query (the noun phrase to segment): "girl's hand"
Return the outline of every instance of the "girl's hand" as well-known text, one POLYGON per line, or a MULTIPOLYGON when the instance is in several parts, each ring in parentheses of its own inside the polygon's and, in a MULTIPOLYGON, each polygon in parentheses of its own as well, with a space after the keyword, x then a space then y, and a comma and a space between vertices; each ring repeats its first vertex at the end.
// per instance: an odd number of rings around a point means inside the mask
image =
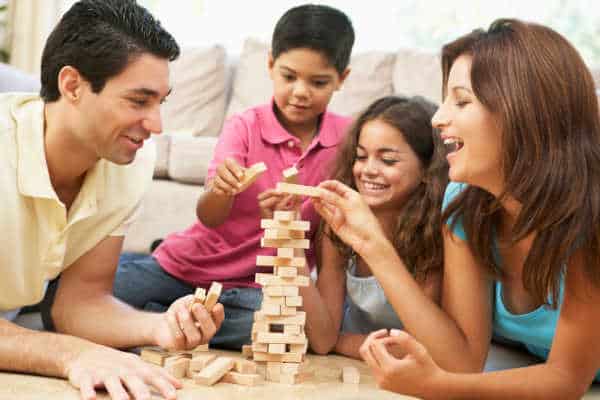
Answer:
POLYGON ((386 390, 422 398, 430 398, 434 393, 444 373, 433 360, 423 345, 418 342, 410 335, 404 331, 392 329, 388 336, 386 329, 371 333, 361 347, 359 351, 362 357, 372 370, 374 376, 379 387, 386 390))
POLYGON ((353 248, 355 252, 362 256, 365 244, 373 243, 373 238, 379 238, 386 241, 385 235, 377 219, 360 194, 338 181, 329 180, 322 182, 319 186, 322 190, 320 198, 312 199, 315 209, 322 217, 336 235, 347 244, 353 248))
POLYGON ((273 218, 274 211, 279 210, 285 210, 285 211, 298 209, 303 199, 299 196, 281 193, 274 189, 269 189, 259 194, 257 198, 259 203, 261 218, 265 219, 269 219, 273 218))
POLYGON ((212 180, 210 186, 210 190, 219 195, 224 196, 234 196, 237 192, 241 185, 241 180, 244 174, 244 168, 239 165, 233 158, 227 158, 217 167, 215 176, 212 180))

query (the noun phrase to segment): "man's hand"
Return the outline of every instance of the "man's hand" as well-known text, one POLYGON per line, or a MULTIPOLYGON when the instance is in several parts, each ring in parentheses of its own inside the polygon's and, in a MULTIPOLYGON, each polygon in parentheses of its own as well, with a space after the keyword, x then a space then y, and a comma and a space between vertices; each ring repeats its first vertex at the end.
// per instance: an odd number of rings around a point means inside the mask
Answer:
POLYGON ((194 295, 188 295, 177 300, 172 304, 166 312, 161 315, 160 321, 156 326, 154 332, 154 342, 159 346, 168 350, 183 350, 195 348, 199 345, 208 343, 218 330, 223 322, 224 316, 224 309, 222 305, 217 303, 209 313, 203 305, 199 304, 194 304, 190 313, 190 307, 194 300, 194 295))
POLYGON ((151 399, 151 387, 167 399, 176 399, 176 390, 182 387, 181 383, 161 368, 143 361, 134 354, 123 352, 106 347, 90 343, 86 348, 66 364, 66 375, 71 384, 79 389, 83 400, 97 399, 95 389, 105 387, 112 400, 131 399, 151 399))

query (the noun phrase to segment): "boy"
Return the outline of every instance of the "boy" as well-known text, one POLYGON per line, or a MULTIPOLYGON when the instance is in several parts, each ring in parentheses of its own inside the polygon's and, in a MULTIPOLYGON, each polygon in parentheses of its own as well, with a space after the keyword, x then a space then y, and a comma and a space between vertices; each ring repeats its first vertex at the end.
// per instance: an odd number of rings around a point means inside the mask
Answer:
MULTIPOLYGON (((326 167, 334 157, 351 119, 328 112, 326 108, 334 92, 339 89, 349 72, 348 66, 354 39, 353 27, 347 16, 339 10, 321 5, 303 5, 289 10, 279 20, 274 30, 268 68, 275 88, 272 103, 253 108, 229 119, 223 129, 207 176, 206 190, 199 199, 197 209, 198 221, 185 231, 169 235, 151 256, 121 262, 115 284, 115 295, 138 308, 166 308, 176 298, 193 292, 195 286, 207 287, 212 281, 222 282, 225 289, 219 300, 225 307, 225 320, 219 332, 211 341, 211 345, 237 349, 249 342, 254 311, 260 307, 262 292, 254 280, 257 254, 269 254, 270 249, 260 249, 260 219, 270 217, 275 209, 288 209, 296 206, 291 198, 275 191, 274 187, 281 178, 284 169, 294 166, 299 170, 299 184, 316 185, 328 177, 326 167), (269 169, 247 190, 237 193, 241 168, 264 161, 269 169), (130 289, 143 285, 143 290, 135 292, 130 289)), ((311 231, 307 238, 313 238, 319 219, 308 201, 301 205, 302 219, 311 221, 311 231)), ((309 262, 314 260, 309 251, 309 262)))

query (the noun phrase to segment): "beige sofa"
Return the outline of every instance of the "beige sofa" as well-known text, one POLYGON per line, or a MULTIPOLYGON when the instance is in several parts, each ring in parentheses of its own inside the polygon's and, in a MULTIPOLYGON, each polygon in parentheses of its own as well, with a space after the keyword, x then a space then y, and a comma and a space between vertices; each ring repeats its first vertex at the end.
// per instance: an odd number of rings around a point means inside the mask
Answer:
MULTIPOLYGON (((181 58, 173 63, 171 75, 173 91, 163 109, 164 134, 154 137, 158 150, 158 155, 153 182, 145 198, 143 211, 125 239, 125 251, 148 252, 151 241, 172 232, 184 229, 195 221, 195 204, 202 191, 207 168, 218 136, 225 118, 255 105, 269 101, 272 93, 272 85, 267 73, 267 44, 253 39, 247 39, 240 55, 235 57, 228 55, 223 47, 217 45, 207 48, 193 48, 183 49, 181 58)), ((336 112, 347 115, 355 115, 375 99, 389 94, 421 95, 439 103, 441 96, 441 77, 439 57, 434 54, 402 48, 396 52, 379 52, 357 53, 353 55, 350 67, 352 71, 342 89, 335 93, 329 108, 336 112)), ((600 70, 594 70, 594 76, 600 88, 600 70)))
MULTIPOLYGON (((270 100, 272 92, 272 85, 267 73, 267 44, 248 38, 240 55, 233 60, 220 45, 207 48, 183 49, 181 58, 173 63, 171 76, 173 91, 163 109, 164 134, 154 137, 158 150, 155 178, 146 196, 143 209, 137 221, 126 236, 125 251, 147 252, 152 241, 174 231, 184 229, 195 221, 195 203, 202 190, 208 164, 225 117, 270 100)), ((342 89, 335 93, 329 108, 334 111, 346 115, 355 115, 377 98, 395 93, 423 95, 437 102, 440 97, 441 77, 438 57, 410 50, 401 50, 395 53, 389 52, 356 53, 352 58, 350 67, 352 71, 342 89)))

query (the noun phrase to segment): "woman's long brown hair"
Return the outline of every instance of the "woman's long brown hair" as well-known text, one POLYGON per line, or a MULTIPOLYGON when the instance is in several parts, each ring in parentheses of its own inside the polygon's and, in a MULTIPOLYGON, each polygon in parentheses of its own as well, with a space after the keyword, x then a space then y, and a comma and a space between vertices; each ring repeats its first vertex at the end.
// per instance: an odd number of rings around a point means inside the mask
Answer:
MULTIPOLYGON (((374 102, 359 116, 350 129, 335 164, 333 178, 340 181, 356 190, 354 178, 352 170, 355 162, 360 133, 364 125, 369 121, 380 120, 397 129, 419 159, 424 172, 422 181, 409 197, 401 210, 399 211, 392 241, 399 255, 409 270, 418 281, 424 281, 430 272, 442 270, 443 262, 443 244, 441 232, 441 210, 444 192, 447 182, 447 166, 439 134, 431 125, 431 119, 437 108, 434 104, 421 97, 408 98, 393 96, 387 96, 374 102)), ((350 257, 352 250, 333 234, 326 232, 346 259, 350 257)))
POLYGON ((457 58, 464 54, 472 57, 471 84, 475 95, 487 110, 491 112, 502 132, 501 170, 505 185, 503 192, 498 199, 478 187, 468 186, 444 211, 444 221, 462 221, 470 248, 476 259, 496 277, 502 277, 502 270, 493 254, 495 230, 499 227, 502 197, 510 196, 518 201, 522 207, 510 236, 510 243, 515 243, 535 232, 535 238, 523 268, 523 285, 539 303, 557 306, 561 279, 565 266, 575 249, 583 250, 586 274, 595 284, 599 284, 600 238, 600 115, 592 77, 575 48, 559 34, 547 27, 511 19, 502 19, 494 22, 487 31, 478 30, 442 47, 443 91, 445 97, 450 69, 457 58))

